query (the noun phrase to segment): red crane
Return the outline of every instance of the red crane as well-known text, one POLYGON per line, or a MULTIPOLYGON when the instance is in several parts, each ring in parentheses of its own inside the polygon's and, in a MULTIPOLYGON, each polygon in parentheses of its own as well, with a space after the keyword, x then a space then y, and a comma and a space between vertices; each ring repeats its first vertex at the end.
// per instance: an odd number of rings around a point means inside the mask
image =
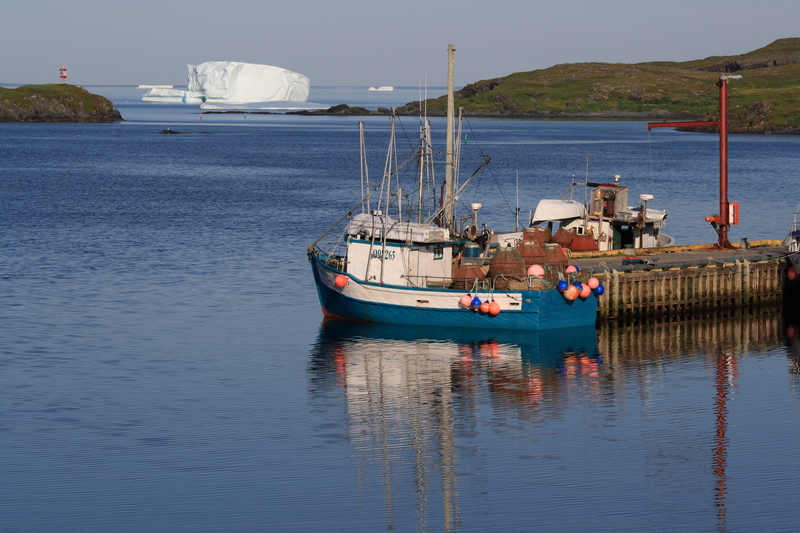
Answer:
POLYGON ((653 128, 664 127, 709 126, 719 127, 720 143, 720 191, 719 214, 706 217, 706 221, 711 223, 718 235, 717 248, 728 249, 734 248, 728 238, 729 226, 738 224, 738 203, 728 202, 728 93, 727 87, 729 79, 740 79, 741 75, 723 75, 715 85, 719 87, 720 94, 719 98, 720 116, 719 120, 713 121, 696 121, 648 123, 648 132, 653 128))

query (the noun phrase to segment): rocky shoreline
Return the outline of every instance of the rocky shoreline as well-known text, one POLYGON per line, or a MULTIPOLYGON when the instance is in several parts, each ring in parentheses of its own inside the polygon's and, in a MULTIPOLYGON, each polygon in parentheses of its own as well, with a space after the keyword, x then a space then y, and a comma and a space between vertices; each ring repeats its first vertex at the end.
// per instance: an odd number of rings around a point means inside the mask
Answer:
MULTIPOLYGON (((663 110, 657 110, 645 112, 635 112, 614 110, 589 112, 583 111, 549 111, 539 112, 527 111, 523 112, 507 110, 475 110, 466 112, 470 117, 493 118, 528 119, 580 120, 626 120, 655 121, 668 119, 677 121, 704 120, 701 116, 685 113, 674 114, 663 110)), ((736 122, 737 117, 730 115, 729 134, 800 134, 800 126, 781 126, 768 124, 761 116, 750 116, 748 123, 736 122)), ((327 109, 310 111, 304 110, 285 113, 293 115, 324 116, 389 116, 392 110, 381 106, 374 110, 370 110, 363 107, 351 107, 345 104, 340 104, 327 109)), ((395 109, 399 116, 418 116, 420 112, 419 105, 415 102, 395 109)), ((677 129, 681 131, 704 132, 716 132, 715 128, 687 127, 677 129)), ((445 116, 440 113, 428 112, 427 116, 445 116)))

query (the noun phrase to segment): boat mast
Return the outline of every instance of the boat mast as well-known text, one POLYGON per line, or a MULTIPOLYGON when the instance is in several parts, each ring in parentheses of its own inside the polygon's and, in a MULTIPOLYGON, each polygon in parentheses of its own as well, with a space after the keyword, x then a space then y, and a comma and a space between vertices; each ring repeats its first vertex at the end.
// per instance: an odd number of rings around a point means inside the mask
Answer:
POLYGON ((448 44, 448 83, 447 106, 446 153, 445 178, 445 192, 443 216, 443 227, 452 228, 454 214, 453 197, 453 132, 454 110, 453 77, 454 54, 455 49, 453 44, 448 44))
POLYGON ((417 222, 422 223, 424 215, 425 197, 425 181, 426 167, 428 156, 428 148, 430 132, 428 120, 424 118, 420 131, 420 143, 419 166, 418 187, 419 185, 418 199, 417 222))
POLYGON ((361 170, 361 183, 362 205, 362 213, 369 212, 371 211, 370 201, 367 192, 370 186, 369 181, 369 174, 366 153, 364 129, 364 121, 358 122, 360 137, 360 148, 361 170))

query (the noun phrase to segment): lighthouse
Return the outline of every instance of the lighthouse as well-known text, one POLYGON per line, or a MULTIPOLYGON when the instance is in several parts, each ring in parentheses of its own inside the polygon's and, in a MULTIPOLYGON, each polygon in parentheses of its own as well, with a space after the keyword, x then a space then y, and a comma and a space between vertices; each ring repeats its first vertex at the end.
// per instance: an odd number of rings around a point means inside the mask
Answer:
POLYGON ((59 83, 67 83, 67 70, 66 68, 62 66, 59 70, 59 83))

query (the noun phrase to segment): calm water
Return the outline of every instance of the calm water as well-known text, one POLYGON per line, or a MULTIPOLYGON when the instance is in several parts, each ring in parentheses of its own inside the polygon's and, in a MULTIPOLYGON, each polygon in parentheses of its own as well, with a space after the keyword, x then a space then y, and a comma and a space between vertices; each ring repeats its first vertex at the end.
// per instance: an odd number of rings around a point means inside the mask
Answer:
MULTIPOLYGON (((199 114, 193 106, 142 104, 135 88, 89 88, 113 98, 127 122, 113 125, 1 124, 0 135, 0 531, 643 531, 797 531, 800 490, 800 352, 796 319, 783 314, 604 330, 534 333, 414 329, 323 322, 304 249, 354 202, 358 183, 358 118, 199 114), (157 135, 168 127, 191 135, 157 135)), ((702 220, 718 205, 715 137, 660 131, 648 135, 644 123, 472 121, 466 126, 465 160, 484 152, 494 158, 478 189, 484 220, 499 229, 513 226, 516 174, 523 214, 541 197, 558 195, 589 166, 590 181, 621 177, 635 195, 654 193, 653 207, 669 210, 667 231, 682 243, 712 242, 715 236, 702 220), (487 198, 499 182, 506 198, 487 198)), ((730 238, 783 239, 800 196, 800 138, 739 135, 731 139, 731 200, 742 202, 742 221, 730 238)), ((374 154, 373 173, 380 172, 388 120, 368 118, 367 128, 374 154)), ((417 90, 363 94, 364 106, 394 105, 418 98, 417 90)), ((361 89, 325 88, 311 101, 360 104, 361 89)), ((417 120, 404 119, 399 138, 416 138, 417 120)))

